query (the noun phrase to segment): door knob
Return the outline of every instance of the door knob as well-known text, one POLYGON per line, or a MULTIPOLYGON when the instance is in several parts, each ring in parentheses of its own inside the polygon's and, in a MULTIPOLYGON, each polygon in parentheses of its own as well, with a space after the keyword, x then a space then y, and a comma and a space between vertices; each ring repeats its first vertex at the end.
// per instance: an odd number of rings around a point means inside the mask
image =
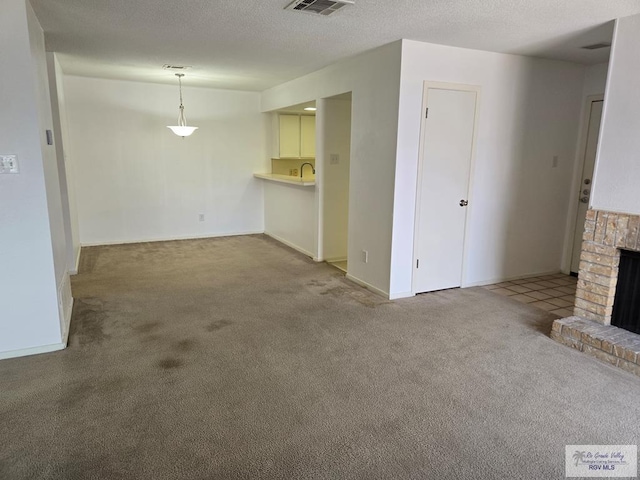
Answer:
POLYGON ((460 200, 459 205, 462 207, 468 206, 469 201, 462 199, 464 200, 460 200))

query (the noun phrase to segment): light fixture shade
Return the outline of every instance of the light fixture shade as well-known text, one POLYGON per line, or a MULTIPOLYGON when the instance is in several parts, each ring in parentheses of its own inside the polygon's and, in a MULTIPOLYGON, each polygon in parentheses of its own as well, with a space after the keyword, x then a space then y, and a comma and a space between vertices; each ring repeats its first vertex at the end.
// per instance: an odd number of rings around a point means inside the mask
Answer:
POLYGON ((198 127, 188 126, 184 113, 184 109, 182 97, 181 79, 185 74, 176 74, 179 80, 180 102, 178 120, 178 126, 168 126, 167 128, 171 129, 173 133, 184 138, 191 135, 198 127))
POLYGON ((173 133, 179 136, 184 137, 189 136, 199 127, 187 126, 168 126, 167 128, 171 129, 173 133))

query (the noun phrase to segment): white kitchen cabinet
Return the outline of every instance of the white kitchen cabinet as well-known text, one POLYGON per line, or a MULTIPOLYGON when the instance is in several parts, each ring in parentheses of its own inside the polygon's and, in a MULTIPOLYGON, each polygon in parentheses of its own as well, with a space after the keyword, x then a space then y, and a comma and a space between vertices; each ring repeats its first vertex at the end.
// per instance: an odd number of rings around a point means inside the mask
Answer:
POLYGON ((300 117, 297 115, 279 115, 279 128, 280 158, 295 158, 300 157, 300 117))
POLYGON ((279 114, 279 158, 315 158, 315 116, 284 114, 279 114))
POLYGON ((305 158, 308 157, 315 158, 315 129, 316 125, 315 120, 315 116, 301 116, 300 119, 301 128, 300 139, 300 156, 305 158))

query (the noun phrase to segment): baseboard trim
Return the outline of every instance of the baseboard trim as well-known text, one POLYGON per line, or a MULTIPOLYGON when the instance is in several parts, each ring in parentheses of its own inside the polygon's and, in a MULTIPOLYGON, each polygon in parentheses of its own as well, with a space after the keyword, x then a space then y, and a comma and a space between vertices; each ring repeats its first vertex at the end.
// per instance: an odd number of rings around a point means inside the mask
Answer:
POLYGON ((348 273, 344 276, 349 280, 383 297, 387 299, 390 299, 388 292, 386 292, 360 279, 348 273))
POLYGON ((314 254, 295 244, 283 238, 269 232, 265 231, 264 234, 277 241, 311 258, 317 262, 321 261, 314 256, 314 254))
POLYGON ((333 263, 347 261, 348 258, 345 256, 341 257, 327 258, 323 259, 328 263, 333 263))
POLYGON ((74 275, 78 274, 79 270, 80 259, 82 247, 81 245, 78 249, 78 251, 75 262, 74 268, 69 271, 69 275, 74 275))
POLYGON ((72 296, 70 304, 70 307, 68 311, 68 314, 64 320, 64 329, 62 333, 64 349, 68 346, 68 340, 70 331, 70 327, 75 299, 72 296))
POLYGON ((39 354, 48 353, 65 349, 66 347, 66 340, 65 343, 60 343, 29 348, 9 351, 4 352, 0 352, 0 360, 8 359, 39 354))
POLYGON ((264 232, 261 230, 257 231, 233 232, 217 234, 195 235, 174 236, 166 237, 156 237, 145 239, 125 240, 98 242, 81 243, 81 247, 88 247, 131 244, 144 243, 160 242, 186 240, 190 240, 225 237, 263 234, 264 232))
POLYGON ((515 276, 495 278, 490 280, 485 280, 477 282, 463 283, 461 288, 467 288, 471 287, 491 285, 504 282, 523 279, 532 278, 540 276, 551 275, 562 273, 562 271, 558 269, 558 270, 515 276))

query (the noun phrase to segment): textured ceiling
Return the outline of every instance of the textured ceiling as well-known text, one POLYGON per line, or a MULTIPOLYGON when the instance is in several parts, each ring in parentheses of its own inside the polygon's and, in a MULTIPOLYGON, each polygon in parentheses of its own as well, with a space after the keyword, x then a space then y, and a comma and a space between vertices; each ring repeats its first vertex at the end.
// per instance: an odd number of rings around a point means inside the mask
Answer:
POLYGON ((356 4, 328 17, 284 10, 289 0, 30 0, 46 33, 47 50, 58 52, 62 67, 66 74, 158 82, 176 83, 174 74, 160 69, 164 63, 194 65, 185 78, 185 84, 245 90, 261 90, 316 70, 339 60, 402 38, 434 43, 499 52, 522 54, 591 64, 606 61, 610 49, 591 51, 579 49, 583 45, 610 40, 612 29, 611 19, 640 13, 640 1, 630 0, 356 0, 356 4))

